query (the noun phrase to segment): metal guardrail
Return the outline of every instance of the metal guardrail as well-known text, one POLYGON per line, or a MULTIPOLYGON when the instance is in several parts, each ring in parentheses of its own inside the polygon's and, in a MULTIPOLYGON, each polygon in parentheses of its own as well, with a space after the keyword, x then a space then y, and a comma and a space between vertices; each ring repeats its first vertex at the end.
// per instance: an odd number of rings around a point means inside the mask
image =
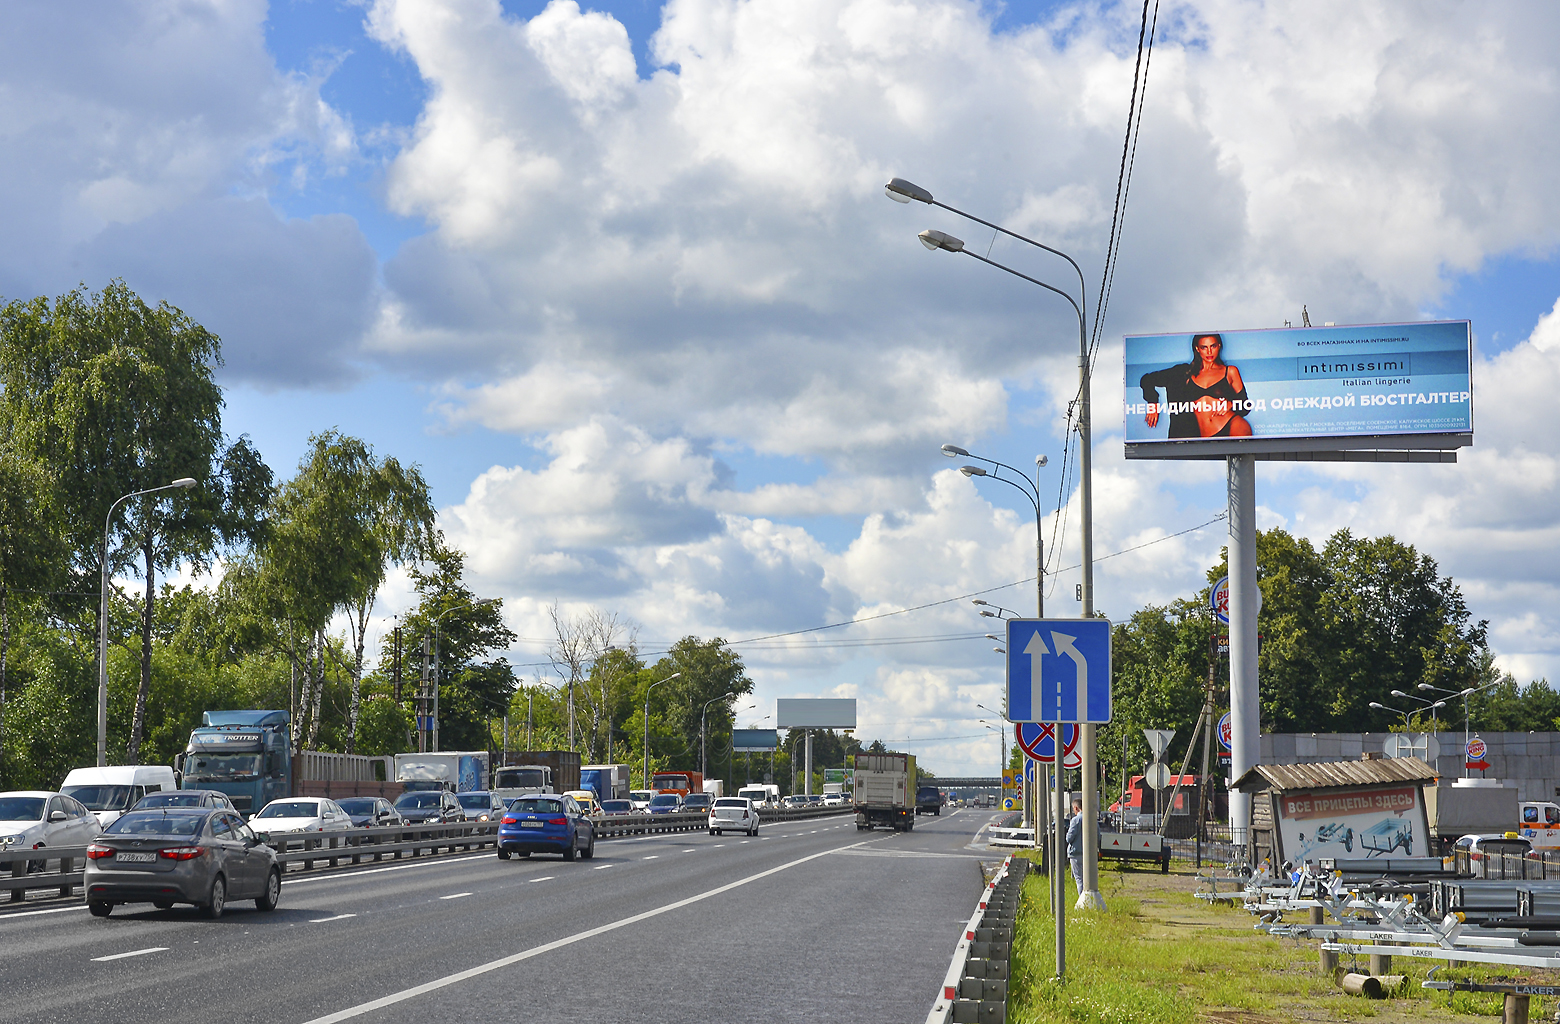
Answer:
POLYGON ((0 850, 0 890, 9 890, 11 901, 21 901, 28 890, 58 888, 62 896, 70 897, 73 889, 82 885, 83 871, 77 866, 84 863, 86 856, 86 846, 74 847, 46 848, 42 850, 0 850), (47 870, 50 863, 55 865, 55 871, 47 870))

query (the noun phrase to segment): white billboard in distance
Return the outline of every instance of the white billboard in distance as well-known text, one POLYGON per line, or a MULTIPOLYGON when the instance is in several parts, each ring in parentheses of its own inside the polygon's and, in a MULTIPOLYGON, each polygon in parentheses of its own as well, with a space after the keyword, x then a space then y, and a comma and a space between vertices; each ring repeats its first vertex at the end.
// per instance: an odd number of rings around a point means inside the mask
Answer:
POLYGON ((856 698, 843 699, 778 699, 776 721, 778 728, 811 728, 854 729, 856 725, 856 698))

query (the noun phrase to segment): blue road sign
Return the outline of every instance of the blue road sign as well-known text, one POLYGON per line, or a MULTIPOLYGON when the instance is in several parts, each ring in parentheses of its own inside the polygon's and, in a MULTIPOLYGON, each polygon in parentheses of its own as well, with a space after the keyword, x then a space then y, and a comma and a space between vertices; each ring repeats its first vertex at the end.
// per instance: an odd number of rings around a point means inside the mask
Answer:
POLYGON ((1110 621, 1102 619, 1008 619, 1007 624, 1007 708, 1009 722, 1045 722, 1108 723, 1111 719, 1110 621))

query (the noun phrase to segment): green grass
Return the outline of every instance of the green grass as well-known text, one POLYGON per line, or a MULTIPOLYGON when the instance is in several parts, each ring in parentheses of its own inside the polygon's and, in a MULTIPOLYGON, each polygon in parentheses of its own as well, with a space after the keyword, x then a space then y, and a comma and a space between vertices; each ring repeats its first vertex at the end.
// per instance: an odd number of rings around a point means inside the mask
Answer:
MULTIPOLYGON (((1446 1021, 1500 1018, 1501 996, 1460 992, 1449 1005, 1446 995, 1418 987, 1435 962, 1397 957, 1392 970, 1410 978, 1398 998, 1374 1002, 1347 996, 1318 967, 1318 944, 1277 938, 1253 929, 1255 919, 1238 907, 1210 906, 1192 896, 1196 881, 1189 871, 1165 875, 1107 865, 1100 870, 1106 912, 1071 910, 1077 894, 1068 879, 1065 982, 1054 981, 1054 921, 1050 912, 1046 877, 1031 872, 1023 887, 1010 968, 1008 1020, 1020 1024, 1178 1024, 1212 1021, 1248 1024, 1270 1021, 1446 1021)), ((1517 973, 1515 968, 1459 969, 1456 976, 1490 978, 1517 973)), ((1343 956, 1342 967, 1367 973, 1367 963, 1343 956)), ((1534 998, 1529 1018, 1545 1019, 1542 1001, 1534 998)))

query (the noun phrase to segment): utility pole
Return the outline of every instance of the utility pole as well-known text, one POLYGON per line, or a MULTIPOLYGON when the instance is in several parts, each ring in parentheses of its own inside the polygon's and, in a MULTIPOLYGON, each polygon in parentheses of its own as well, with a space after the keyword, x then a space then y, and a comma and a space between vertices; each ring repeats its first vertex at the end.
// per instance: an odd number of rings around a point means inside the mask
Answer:
POLYGON ((418 715, 419 753, 427 752, 429 740, 428 721, 431 711, 431 702, 429 689, 430 671, 430 638, 425 633, 422 638, 421 669, 418 704, 418 715))

